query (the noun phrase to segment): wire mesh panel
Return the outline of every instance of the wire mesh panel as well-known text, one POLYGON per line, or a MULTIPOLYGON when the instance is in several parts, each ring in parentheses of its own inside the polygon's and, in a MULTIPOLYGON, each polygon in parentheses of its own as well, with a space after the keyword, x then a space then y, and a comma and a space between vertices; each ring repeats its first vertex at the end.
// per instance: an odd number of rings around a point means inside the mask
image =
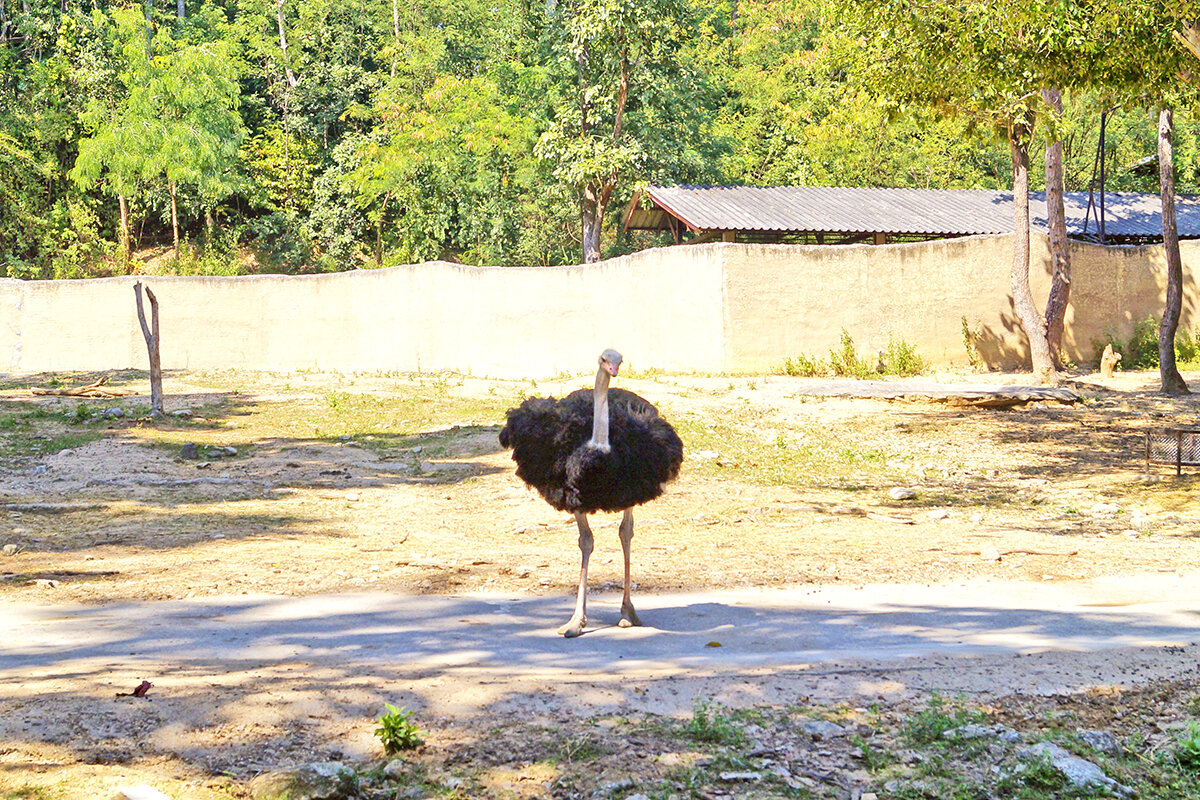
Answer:
POLYGON ((1147 469, 1151 463, 1175 464, 1177 474, 1181 474, 1182 466, 1200 466, 1200 429, 1185 429, 1169 428, 1163 430, 1147 432, 1145 449, 1147 469))

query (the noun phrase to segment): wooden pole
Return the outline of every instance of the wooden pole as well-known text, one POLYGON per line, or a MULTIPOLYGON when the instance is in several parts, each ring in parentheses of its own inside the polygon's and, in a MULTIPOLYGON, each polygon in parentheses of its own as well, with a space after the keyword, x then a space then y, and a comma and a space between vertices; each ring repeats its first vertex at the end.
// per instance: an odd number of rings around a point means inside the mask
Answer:
POLYGON ((145 316, 142 297, 142 285, 139 280, 134 286, 137 310, 140 326, 147 344, 150 368, 151 394, 151 412, 153 416, 160 417, 164 416, 163 405, 162 378, 160 352, 158 300, 148 286, 145 291, 151 305, 151 319, 148 326, 145 316))

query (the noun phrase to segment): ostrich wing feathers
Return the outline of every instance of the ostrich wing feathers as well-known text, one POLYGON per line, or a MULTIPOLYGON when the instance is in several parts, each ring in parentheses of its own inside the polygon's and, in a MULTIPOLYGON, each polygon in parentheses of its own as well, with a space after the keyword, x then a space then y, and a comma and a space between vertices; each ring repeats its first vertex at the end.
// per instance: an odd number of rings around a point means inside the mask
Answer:
POLYGON ((555 508, 570 512, 618 511, 653 500, 663 492, 663 485, 677 476, 683 455, 683 444, 670 424, 661 418, 653 405, 636 394, 619 389, 609 391, 610 449, 606 451, 588 445, 592 433, 593 391, 579 390, 563 398, 533 398, 508 412, 506 425, 500 434, 500 445, 512 448, 518 476, 537 491, 555 508))

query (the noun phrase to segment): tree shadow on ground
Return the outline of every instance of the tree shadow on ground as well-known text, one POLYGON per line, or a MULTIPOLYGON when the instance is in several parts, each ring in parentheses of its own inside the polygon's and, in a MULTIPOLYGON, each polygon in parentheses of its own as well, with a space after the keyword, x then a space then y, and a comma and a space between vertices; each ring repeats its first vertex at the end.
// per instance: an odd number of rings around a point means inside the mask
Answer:
MULTIPOLYGON (((426 487, 432 492, 505 469, 489 458, 499 452, 499 424, 438 424, 424 420, 426 408, 407 408, 405 398, 371 403, 365 411, 331 408, 310 398, 301 415, 294 414, 295 403, 262 400, 235 391, 172 395, 167 409, 184 409, 188 412, 155 420, 138 412, 146 398, 2 397, 0 408, 0 451, 11 468, 0 471, 0 509, 23 521, 15 527, 46 532, 61 549, 85 549, 103 544, 129 543, 131 524, 162 533, 138 538, 140 547, 169 550, 209 540, 213 524, 221 525, 222 538, 304 537, 331 530, 329 520, 284 503, 300 491, 328 491, 331 497, 401 486, 426 487), (309 415, 326 428, 312 428, 309 415)), ((447 402, 439 396, 421 399, 427 406, 447 402)), ((480 415, 492 416, 485 405, 480 415)))
POLYGON ((1195 609, 1044 607, 1031 598, 1019 604, 942 601, 899 590, 889 601, 856 604, 816 599, 796 602, 658 597, 640 607, 648 628, 617 629, 619 599, 609 596, 593 601, 594 626, 580 639, 564 640, 553 632, 569 610, 567 598, 443 598, 345 594, 303 598, 261 597, 62 608, 23 607, 6 616, 0 660, 0 741, 57 744, 66 760, 86 760, 114 746, 143 754, 170 753, 204 769, 244 776, 263 768, 263 745, 282 741, 273 757, 284 762, 312 761, 313 752, 333 748, 370 755, 374 720, 388 702, 417 710, 419 719, 504 720, 506 715, 682 713, 703 696, 736 696, 743 702, 799 702, 833 673, 856 674, 876 684, 953 690, 956 679, 978 691, 979 659, 1050 650, 1076 651, 1078 669, 1053 673, 1055 686, 1083 686, 1095 681, 1088 653, 1101 649, 1189 645, 1200 617, 1195 609), (156 684, 146 700, 113 697, 144 678, 156 684))

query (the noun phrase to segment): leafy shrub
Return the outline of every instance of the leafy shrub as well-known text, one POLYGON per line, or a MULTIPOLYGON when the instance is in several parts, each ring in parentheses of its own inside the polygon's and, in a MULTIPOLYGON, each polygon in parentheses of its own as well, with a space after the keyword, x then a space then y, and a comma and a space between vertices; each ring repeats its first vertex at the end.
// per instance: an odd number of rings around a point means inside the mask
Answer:
POLYGON ((853 341, 847 331, 842 329, 840 348, 831 351, 828 363, 804 354, 786 358, 781 365, 775 368, 775 372, 792 376, 809 377, 828 375, 843 377, 870 378, 882 374, 908 376, 924 374, 929 368, 928 362, 919 356, 914 347, 902 339, 890 336, 886 350, 881 351, 877 365, 859 356, 853 341))
POLYGON ((1200 330, 1194 331, 1179 330, 1177 334, 1175 344, 1176 359, 1178 365, 1188 365, 1200 369, 1200 330))
POLYGON ((296 214, 286 211, 276 211, 251 221, 246 230, 258 260, 267 267, 268 271, 287 273, 300 272, 311 259, 311 246, 296 214))
POLYGON ((223 229, 215 232, 213 236, 205 238, 201 246, 194 245, 189 241, 182 242, 175 263, 166 265, 168 269, 179 275, 205 275, 228 276, 245 274, 246 270, 238 263, 240 258, 237 232, 223 229))
MULTIPOLYGON (((1110 344, 1115 351, 1122 354, 1121 367, 1125 369, 1157 369, 1160 364, 1158 345, 1158 337, 1160 321, 1157 317, 1150 316, 1135 324, 1133 332, 1128 340, 1122 340, 1110 331, 1103 341, 1096 343, 1096 352, 1102 351, 1105 344, 1110 344)), ((1200 331, 1178 330, 1175 339, 1175 354, 1177 364, 1184 364, 1200 366, 1200 331)))
POLYGON ((1111 334, 1107 337, 1114 350, 1122 354, 1121 365, 1126 369, 1150 369, 1159 367, 1158 346, 1158 320, 1151 316, 1136 323, 1129 339, 1123 343, 1111 334))
POLYGON ((800 354, 794 358, 786 358, 778 371, 790 376, 815 377, 823 373, 824 369, 822 364, 819 360, 811 358, 804 354, 800 354))
POLYGON ((386 755, 392 755, 403 750, 413 749, 425 743, 421 731, 410 719, 413 712, 386 703, 387 712, 377 719, 379 726, 374 733, 382 742, 386 755))

